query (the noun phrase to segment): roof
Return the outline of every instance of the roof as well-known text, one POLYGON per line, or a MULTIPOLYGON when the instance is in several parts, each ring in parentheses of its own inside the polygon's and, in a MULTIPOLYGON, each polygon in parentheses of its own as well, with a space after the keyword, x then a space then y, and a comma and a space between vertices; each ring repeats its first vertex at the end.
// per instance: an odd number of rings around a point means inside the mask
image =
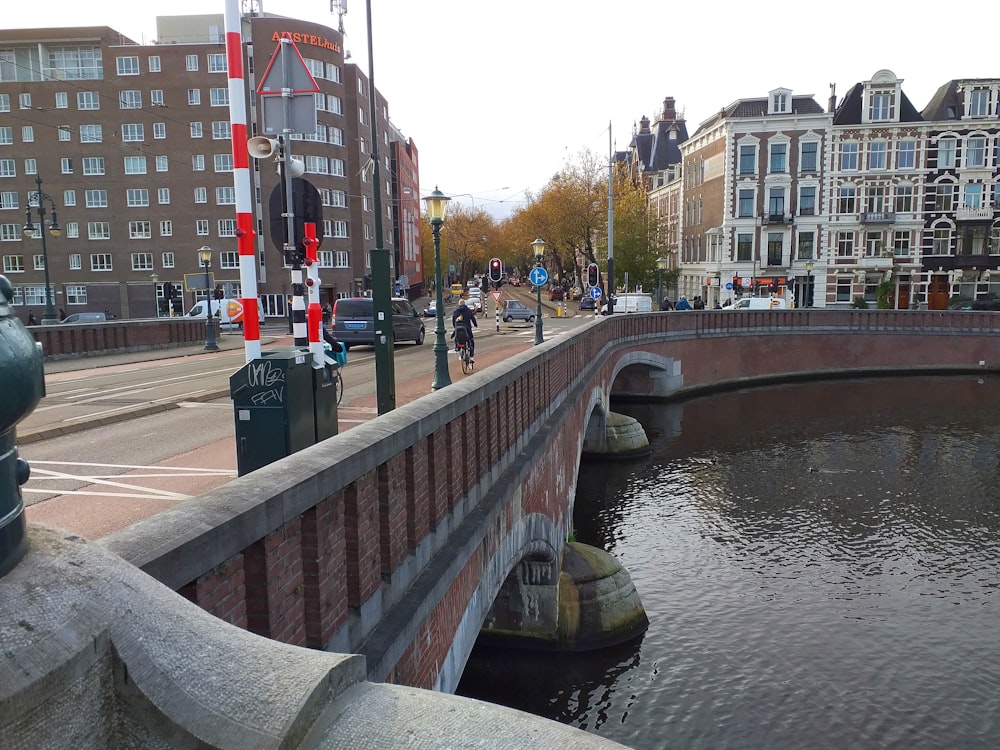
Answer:
POLYGON ((961 86, 980 84, 987 86, 995 86, 998 82, 996 78, 988 79, 967 78, 969 79, 953 79, 942 85, 936 92, 920 114, 925 121, 936 121, 957 120, 962 117, 964 104, 963 95, 959 90, 961 86))
MULTIPOLYGON (((713 127, 721 121, 735 119, 762 119, 766 117, 784 117, 790 115, 785 113, 775 114, 769 114, 769 97, 740 99, 722 108, 715 114, 701 123, 695 133, 701 133, 713 127)), ((826 110, 816 102, 812 95, 792 96, 791 105, 791 115, 817 114, 823 114, 826 110)))
MULTIPOLYGON (((864 82, 858 82, 852 87, 835 110, 833 124, 841 125, 862 124, 862 100, 864 89, 864 82)), ((900 90, 899 122, 920 122, 924 120, 904 92, 900 90)))

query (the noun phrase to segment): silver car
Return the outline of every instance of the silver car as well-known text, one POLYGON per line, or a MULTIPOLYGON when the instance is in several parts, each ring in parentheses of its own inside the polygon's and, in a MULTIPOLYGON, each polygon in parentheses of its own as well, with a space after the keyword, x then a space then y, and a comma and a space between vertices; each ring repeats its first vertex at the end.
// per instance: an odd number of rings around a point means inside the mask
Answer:
POLYGON ((504 304, 504 308, 502 312, 502 320, 505 322, 510 322, 514 320, 520 320, 530 322, 535 321, 535 315, 533 311, 522 302, 517 300, 507 300, 504 304))

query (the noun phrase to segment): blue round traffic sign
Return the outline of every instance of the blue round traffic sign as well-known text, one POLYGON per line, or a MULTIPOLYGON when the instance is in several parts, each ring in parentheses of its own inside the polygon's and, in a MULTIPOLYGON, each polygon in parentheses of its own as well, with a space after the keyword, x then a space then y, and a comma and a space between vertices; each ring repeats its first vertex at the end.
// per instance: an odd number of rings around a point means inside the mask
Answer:
POLYGON ((603 290, 599 287, 594 287, 590 289, 589 295, 592 299, 596 300, 600 299, 603 295, 603 290))
POLYGON ((545 284, 548 278, 547 272, 542 266, 537 266, 532 268, 528 275, 530 283, 535 286, 541 286, 545 284))

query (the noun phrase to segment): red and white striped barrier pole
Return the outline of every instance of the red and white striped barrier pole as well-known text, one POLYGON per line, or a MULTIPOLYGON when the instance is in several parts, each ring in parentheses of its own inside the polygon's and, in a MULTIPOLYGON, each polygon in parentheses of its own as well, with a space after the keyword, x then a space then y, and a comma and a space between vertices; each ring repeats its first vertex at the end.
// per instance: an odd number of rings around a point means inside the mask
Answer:
POLYGON ((241 301, 243 308, 243 330, 245 342, 245 356, 247 362, 261 357, 259 305, 257 282, 256 257, 252 210, 252 192, 249 165, 248 136, 241 22, 238 0, 226 0, 225 9, 226 45, 235 194, 237 247, 240 265, 241 301))
POLYGON ((305 222, 304 227, 305 264, 307 271, 307 277, 306 284, 308 292, 307 322, 309 347, 313 357, 314 367, 324 367, 324 359, 323 340, 321 332, 322 320, 322 310, 319 297, 320 289, 318 254, 319 243, 316 237, 316 224, 311 222, 305 222))

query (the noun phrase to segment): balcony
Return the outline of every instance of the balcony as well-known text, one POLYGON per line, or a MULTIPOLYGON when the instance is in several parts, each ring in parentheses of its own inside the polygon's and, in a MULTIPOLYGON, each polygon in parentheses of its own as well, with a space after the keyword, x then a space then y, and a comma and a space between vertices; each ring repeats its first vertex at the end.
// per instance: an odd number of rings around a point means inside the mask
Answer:
POLYGON ((888 211, 876 211, 874 212, 867 212, 862 215, 862 221, 866 224, 892 224, 895 220, 896 212, 888 211))
POLYGON ((964 221, 992 221, 994 213, 994 207, 990 205, 980 206, 963 206, 957 208, 956 216, 957 220, 964 221))
POLYGON ((791 217, 789 214, 779 213, 766 213, 762 215, 762 225, 777 224, 786 224, 791 222, 791 217))

